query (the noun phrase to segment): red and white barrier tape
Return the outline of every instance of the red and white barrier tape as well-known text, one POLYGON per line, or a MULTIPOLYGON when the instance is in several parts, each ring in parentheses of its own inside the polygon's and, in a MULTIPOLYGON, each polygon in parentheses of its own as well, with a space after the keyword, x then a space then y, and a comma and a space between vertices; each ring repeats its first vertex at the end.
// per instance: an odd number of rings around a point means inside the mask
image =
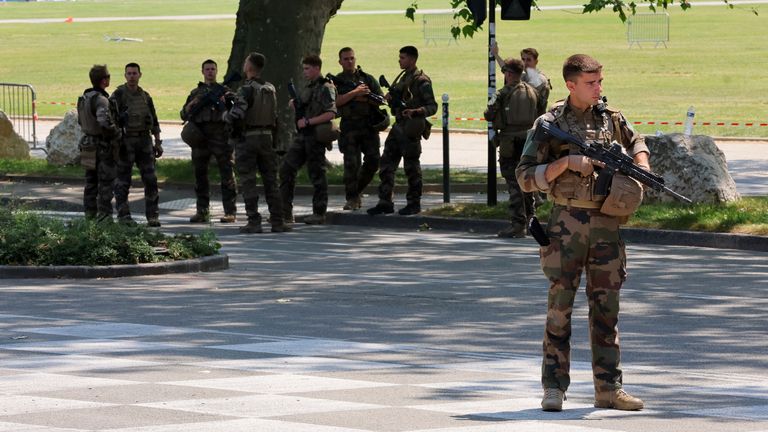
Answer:
MULTIPOLYGON (((756 127, 768 127, 768 123, 764 122, 694 122, 694 126, 733 126, 756 127)), ((678 125, 682 126, 684 123, 680 121, 648 121, 644 122, 640 121, 631 122, 634 125, 678 125)), ((483 118, 477 118, 457 117, 451 119, 454 121, 487 121, 483 118)), ((434 116, 430 119, 440 119, 440 117, 434 116)))

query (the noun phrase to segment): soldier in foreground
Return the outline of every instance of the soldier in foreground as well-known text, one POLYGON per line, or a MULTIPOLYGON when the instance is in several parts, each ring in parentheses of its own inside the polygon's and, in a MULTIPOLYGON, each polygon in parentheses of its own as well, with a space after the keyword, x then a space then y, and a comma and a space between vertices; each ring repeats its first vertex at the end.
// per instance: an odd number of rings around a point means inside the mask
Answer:
POLYGON ((181 119, 187 122, 184 128, 183 138, 191 148, 191 156, 195 177, 196 213, 189 220, 193 223, 205 223, 210 221, 210 189, 208 171, 210 159, 214 157, 218 166, 221 180, 222 203, 225 215, 219 219, 223 223, 233 223, 236 219, 236 183, 234 177, 234 167, 233 149, 228 141, 226 126, 222 119, 224 105, 222 100, 211 100, 210 96, 229 91, 223 85, 216 82, 217 72, 217 63, 209 58, 202 63, 203 82, 199 82, 197 86, 189 95, 180 113, 181 119))
POLYGON ((404 46, 399 53, 399 65, 402 71, 395 80, 386 96, 396 120, 387 137, 380 163, 379 203, 366 211, 371 215, 394 213, 394 193, 395 173, 402 158, 408 183, 407 205, 397 212, 401 215, 413 215, 421 212, 421 199, 423 186, 420 162, 421 149, 421 138, 429 138, 431 124, 425 119, 436 113, 437 107, 430 78, 417 68, 418 50, 413 46, 404 46))
POLYGON ((534 215, 534 203, 533 194, 522 192, 515 176, 515 170, 519 162, 528 131, 537 117, 538 96, 535 89, 527 83, 521 81, 524 65, 520 59, 508 59, 502 69, 505 79, 505 86, 497 92, 490 102, 484 118, 491 121, 496 132, 494 141, 499 150, 499 162, 501 173, 507 184, 509 195, 509 203, 510 225, 498 233, 499 237, 521 238, 525 236, 527 221, 534 215))
POLYGON ((297 133, 294 141, 287 151, 280 169, 280 191, 284 208, 284 218, 288 224, 293 221, 293 201, 297 171, 306 163, 310 180, 314 188, 313 202, 313 214, 303 219, 306 224, 325 224, 328 199, 327 170, 325 152, 339 136, 331 122, 337 115, 335 86, 321 75, 322 61, 319 56, 313 54, 305 57, 302 61, 303 75, 309 84, 291 101, 297 113, 296 120, 297 133))
POLYGON ((144 187, 145 211, 148 226, 160 227, 158 186, 155 168, 155 159, 161 157, 163 152, 159 123, 151 96, 138 85, 142 75, 140 67, 137 63, 128 63, 125 67, 126 83, 117 88, 110 99, 116 106, 118 114, 118 120, 123 132, 123 138, 117 163, 117 178, 114 189, 119 222, 132 222, 131 214, 128 202, 128 196, 131 184, 131 175, 134 162, 138 167, 144 187))
POLYGON ((83 202, 85 211, 85 217, 99 221, 112 221, 112 204, 114 181, 116 176, 115 145, 120 136, 120 130, 117 126, 114 116, 116 112, 110 107, 109 95, 106 91, 110 83, 110 74, 106 65, 94 65, 89 72, 89 77, 92 87, 85 90, 82 96, 78 100, 77 108, 78 114, 78 121, 83 131, 84 135, 80 144, 80 154, 81 164, 85 169, 85 182, 83 202))
POLYGON ((339 50, 339 63, 342 67, 342 72, 336 75, 334 80, 337 84, 338 95, 336 103, 341 119, 341 134, 338 142, 339 148, 344 156, 344 180, 346 200, 343 210, 356 210, 362 207, 361 194, 371 181, 378 170, 380 157, 380 142, 379 133, 390 122, 387 114, 382 115, 377 105, 371 102, 370 94, 383 95, 379 83, 369 74, 356 65, 355 53, 352 48, 346 47, 339 50), (361 165, 361 153, 363 157, 361 165))
POLYGON ((241 183, 241 191, 244 199, 248 223, 239 229, 240 233, 262 233, 261 225, 262 219, 258 210, 257 173, 261 176, 270 215, 271 232, 290 232, 290 227, 285 224, 283 218, 283 209, 277 185, 277 156, 274 146, 277 123, 276 91, 274 86, 260 78, 267 59, 261 53, 252 52, 246 58, 243 65, 246 81, 239 89, 232 108, 224 114, 224 121, 234 124, 234 130, 242 130, 242 135, 233 137, 236 157, 236 167, 241 183))
MULTIPOLYGON (((620 289, 627 276, 625 248, 619 233, 619 227, 637 207, 642 199, 642 187, 634 180, 619 174, 614 175, 610 194, 606 197, 594 194, 596 180, 595 165, 591 159, 579 154, 578 147, 543 134, 533 132, 529 136, 516 174, 523 192, 547 192, 554 204, 549 220, 545 241, 540 240, 541 267, 550 282, 546 323, 543 347, 542 380, 544 395, 541 405, 544 411, 560 411, 570 382, 570 346, 572 310, 582 271, 587 273, 586 293, 589 300, 589 324, 595 397, 595 407, 625 410, 639 410, 643 408, 643 401, 623 391, 618 329, 619 297, 620 289), (617 181, 622 181, 621 187, 617 187, 617 181)), ((578 54, 570 57, 564 62, 563 75, 569 94, 568 98, 555 104, 551 110, 537 119, 536 125, 546 121, 581 139, 594 140, 604 145, 617 141, 638 166, 649 171, 648 150, 641 136, 635 132, 620 112, 601 103, 602 79, 602 65, 588 55, 578 54)))

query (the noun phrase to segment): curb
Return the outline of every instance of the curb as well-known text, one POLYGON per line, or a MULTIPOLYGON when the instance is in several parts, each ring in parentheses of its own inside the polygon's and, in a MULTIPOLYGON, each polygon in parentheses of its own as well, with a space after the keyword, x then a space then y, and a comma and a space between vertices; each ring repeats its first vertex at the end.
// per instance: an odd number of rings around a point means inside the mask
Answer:
MULTIPOLYGON (((409 216, 405 217, 396 215, 380 216, 371 216, 364 214, 329 212, 327 218, 328 224, 358 226, 377 228, 391 228, 411 230, 438 230, 466 232, 495 235, 499 231, 507 226, 509 222, 498 220, 485 220, 420 216, 409 216)), ((621 228, 622 237, 626 242, 646 244, 657 244, 724 249, 732 249, 768 252, 768 237, 739 234, 665 230, 658 230, 639 228, 621 228)))
POLYGON ((0 266, 0 279, 22 279, 65 278, 69 279, 98 278, 109 278, 201 272, 225 270, 229 268, 228 255, 223 254, 193 259, 169 262, 137 264, 102 266, 0 266))

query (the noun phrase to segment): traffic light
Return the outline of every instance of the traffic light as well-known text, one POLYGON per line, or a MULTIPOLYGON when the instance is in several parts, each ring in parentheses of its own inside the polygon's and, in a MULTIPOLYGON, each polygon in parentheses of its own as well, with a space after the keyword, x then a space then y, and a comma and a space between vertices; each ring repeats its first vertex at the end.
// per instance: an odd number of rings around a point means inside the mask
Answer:
POLYGON ((473 15, 474 19, 474 24, 479 27, 485 21, 487 14, 488 8, 486 0, 467 0, 467 7, 473 15))
POLYGON ((501 20, 530 20, 531 7, 532 3, 531 0, 501 0, 501 20))

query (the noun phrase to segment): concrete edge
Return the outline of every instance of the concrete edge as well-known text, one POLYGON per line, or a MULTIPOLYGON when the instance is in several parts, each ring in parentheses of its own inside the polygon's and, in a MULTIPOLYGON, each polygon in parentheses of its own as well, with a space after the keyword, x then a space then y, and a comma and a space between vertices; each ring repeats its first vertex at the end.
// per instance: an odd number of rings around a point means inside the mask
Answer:
MULTIPOLYGON (((435 230, 456 231, 495 235, 499 231, 508 225, 507 221, 451 218, 416 215, 405 217, 395 215, 379 216, 370 216, 364 213, 350 213, 328 212, 327 217, 328 224, 412 230, 416 231, 435 230)), ((768 237, 739 234, 647 229, 626 227, 621 229, 622 238, 629 243, 657 244, 724 249, 732 249, 768 252, 768 237)), ((526 237, 532 242, 532 237, 526 237)))
POLYGON ((10 266, 6 265, 0 266, 0 279, 35 279, 58 278, 74 279, 97 278, 110 278, 187 273, 207 272, 225 270, 229 268, 229 256, 224 254, 191 259, 166 262, 126 265, 96 266, 10 266))

